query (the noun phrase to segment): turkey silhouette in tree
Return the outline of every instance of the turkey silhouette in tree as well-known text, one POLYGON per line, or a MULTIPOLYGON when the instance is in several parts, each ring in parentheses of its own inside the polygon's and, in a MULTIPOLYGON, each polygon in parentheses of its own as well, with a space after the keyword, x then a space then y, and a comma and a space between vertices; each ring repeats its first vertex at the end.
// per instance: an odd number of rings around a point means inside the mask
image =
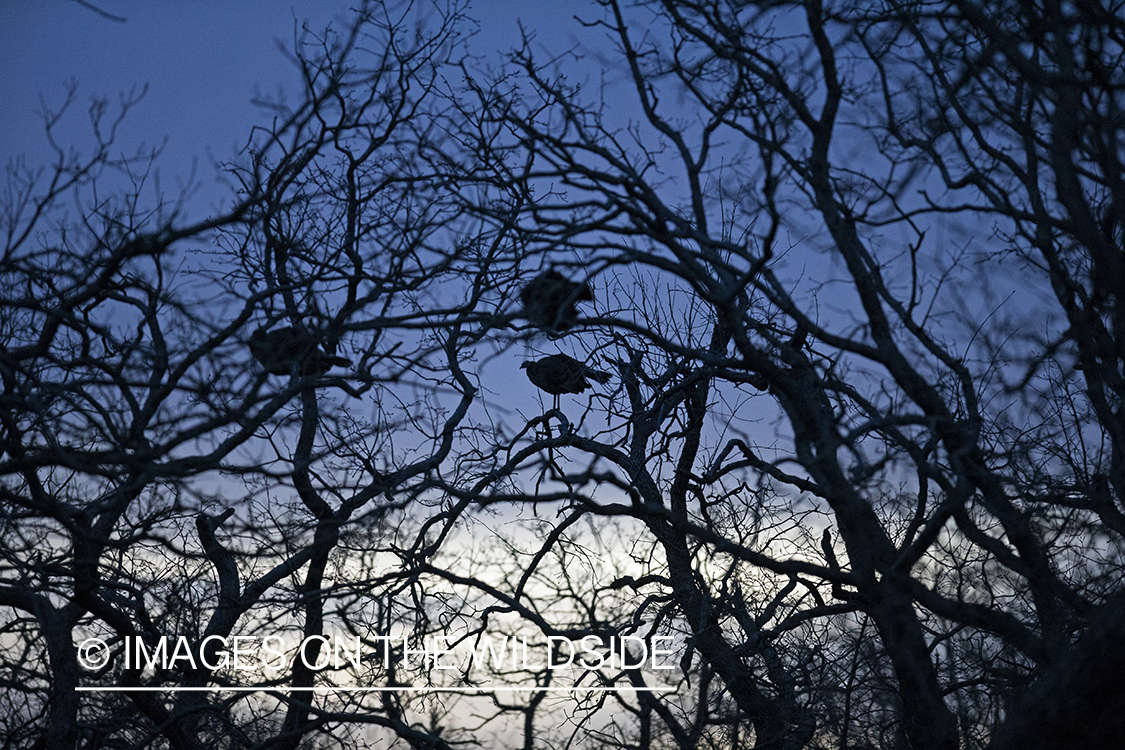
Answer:
POLYGON ((551 269, 540 274, 525 286, 520 293, 525 315, 531 324, 554 333, 561 333, 572 327, 577 320, 578 314, 576 304, 581 301, 593 301, 593 295, 588 283, 571 281, 555 270, 551 269))
POLYGON ((291 326, 269 331, 261 327, 251 335, 248 342, 251 353, 261 364, 267 373, 277 375, 288 375, 295 371, 302 376, 306 376, 326 373, 334 366, 346 367, 352 365, 349 359, 335 355, 335 343, 326 347, 318 335, 305 329, 291 326))
POLYGON ((593 368, 565 354, 555 354, 533 361, 524 361, 521 365, 521 369, 526 369, 528 379, 537 387, 554 396, 554 406, 558 409, 558 397, 564 393, 581 393, 590 387, 589 379, 603 384, 609 381, 610 374, 593 368))

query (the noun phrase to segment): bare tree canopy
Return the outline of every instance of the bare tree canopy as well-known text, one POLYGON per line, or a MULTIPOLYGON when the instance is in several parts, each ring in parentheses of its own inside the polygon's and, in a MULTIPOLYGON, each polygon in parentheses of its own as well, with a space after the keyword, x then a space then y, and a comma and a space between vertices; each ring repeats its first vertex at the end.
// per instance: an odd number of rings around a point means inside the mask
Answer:
POLYGON ((205 219, 128 190, 108 196, 98 186, 145 171, 156 156, 118 157, 108 105, 91 109, 98 146, 82 160, 62 149, 51 171, 9 167, 0 276, 0 624, 0 736, 7 747, 327 748, 972 749, 1112 747, 1124 735, 1125 459, 1125 12, 1115 3, 599 2, 580 13, 588 45, 540 58, 543 40, 529 37, 501 66, 466 54, 467 7, 362 4, 348 27, 302 36, 292 54, 305 89, 270 104, 271 119, 224 168, 230 195, 205 219), (556 408, 540 413, 532 386, 554 396, 556 408))

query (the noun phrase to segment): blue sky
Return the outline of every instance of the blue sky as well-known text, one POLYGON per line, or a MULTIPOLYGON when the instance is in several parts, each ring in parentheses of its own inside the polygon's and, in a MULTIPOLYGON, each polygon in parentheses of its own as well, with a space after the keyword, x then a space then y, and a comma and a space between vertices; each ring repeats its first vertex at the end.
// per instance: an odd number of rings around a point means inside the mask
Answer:
MULTIPOLYGON (((56 109, 64 102, 67 81, 77 81, 78 97, 58 137, 65 144, 88 148, 91 141, 87 109, 93 97, 107 97, 115 105, 121 93, 148 86, 147 94, 119 131, 118 146, 130 154, 143 144, 154 147, 168 140, 159 166, 166 191, 191 172, 193 161, 198 164, 197 178, 203 185, 212 184, 212 161, 228 159, 265 115, 251 103, 256 93, 275 94, 281 89, 297 92, 294 68, 279 51, 279 43, 292 48, 295 18, 320 30, 335 17, 347 16, 352 0, 198 1, 193 2, 94 0, 99 9, 128 19, 124 22, 113 21, 72 0, 38 0, 34 2, 4 2, 0 14, 0 92, 6 111, 0 122, 0 161, 26 154, 29 165, 42 164, 52 157, 43 130, 43 105, 56 109)), ((469 14, 481 22, 473 47, 477 54, 494 55, 518 43, 518 22, 540 31, 540 41, 561 52, 581 30, 570 18, 589 3, 543 3, 536 6, 514 0, 474 1, 469 14)))

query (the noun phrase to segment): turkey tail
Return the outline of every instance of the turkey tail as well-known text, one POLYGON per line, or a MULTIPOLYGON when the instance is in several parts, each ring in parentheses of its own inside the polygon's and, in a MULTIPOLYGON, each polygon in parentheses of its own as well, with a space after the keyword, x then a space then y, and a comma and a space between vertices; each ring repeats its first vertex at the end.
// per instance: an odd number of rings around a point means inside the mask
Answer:
POLYGON ((587 368, 585 375, 591 379, 601 384, 607 383, 611 378, 611 374, 607 372, 595 370, 591 368, 587 368))

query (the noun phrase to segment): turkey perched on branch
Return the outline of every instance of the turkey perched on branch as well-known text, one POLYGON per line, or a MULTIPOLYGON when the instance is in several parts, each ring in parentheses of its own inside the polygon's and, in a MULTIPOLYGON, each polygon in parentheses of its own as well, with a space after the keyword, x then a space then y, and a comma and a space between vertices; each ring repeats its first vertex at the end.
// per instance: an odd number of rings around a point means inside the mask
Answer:
POLYGON ((573 326, 579 316, 575 305, 581 301, 593 301, 592 291, 587 283, 572 282, 557 271, 551 269, 540 274, 526 285, 520 292, 520 298, 524 308, 524 314, 532 325, 554 332, 562 332, 573 326))
POLYGON ((303 376, 326 373, 334 366, 351 366, 350 360, 335 354, 335 344, 325 347, 320 338, 313 332, 291 326, 269 331, 261 327, 250 336, 248 343, 251 353, 261 364, 267 373, 277 375, 287 375, 294 371, 303 376))
POLYGON ((533 361, 524 361, 520 367, 527 370, 528 379, 538 388, 557 397, 564 393, 581 393, 590 386, 588 378, 600 383, 606 383, 611 377, 609 373, 602 372, 564 354, 555 354, 533 361))

